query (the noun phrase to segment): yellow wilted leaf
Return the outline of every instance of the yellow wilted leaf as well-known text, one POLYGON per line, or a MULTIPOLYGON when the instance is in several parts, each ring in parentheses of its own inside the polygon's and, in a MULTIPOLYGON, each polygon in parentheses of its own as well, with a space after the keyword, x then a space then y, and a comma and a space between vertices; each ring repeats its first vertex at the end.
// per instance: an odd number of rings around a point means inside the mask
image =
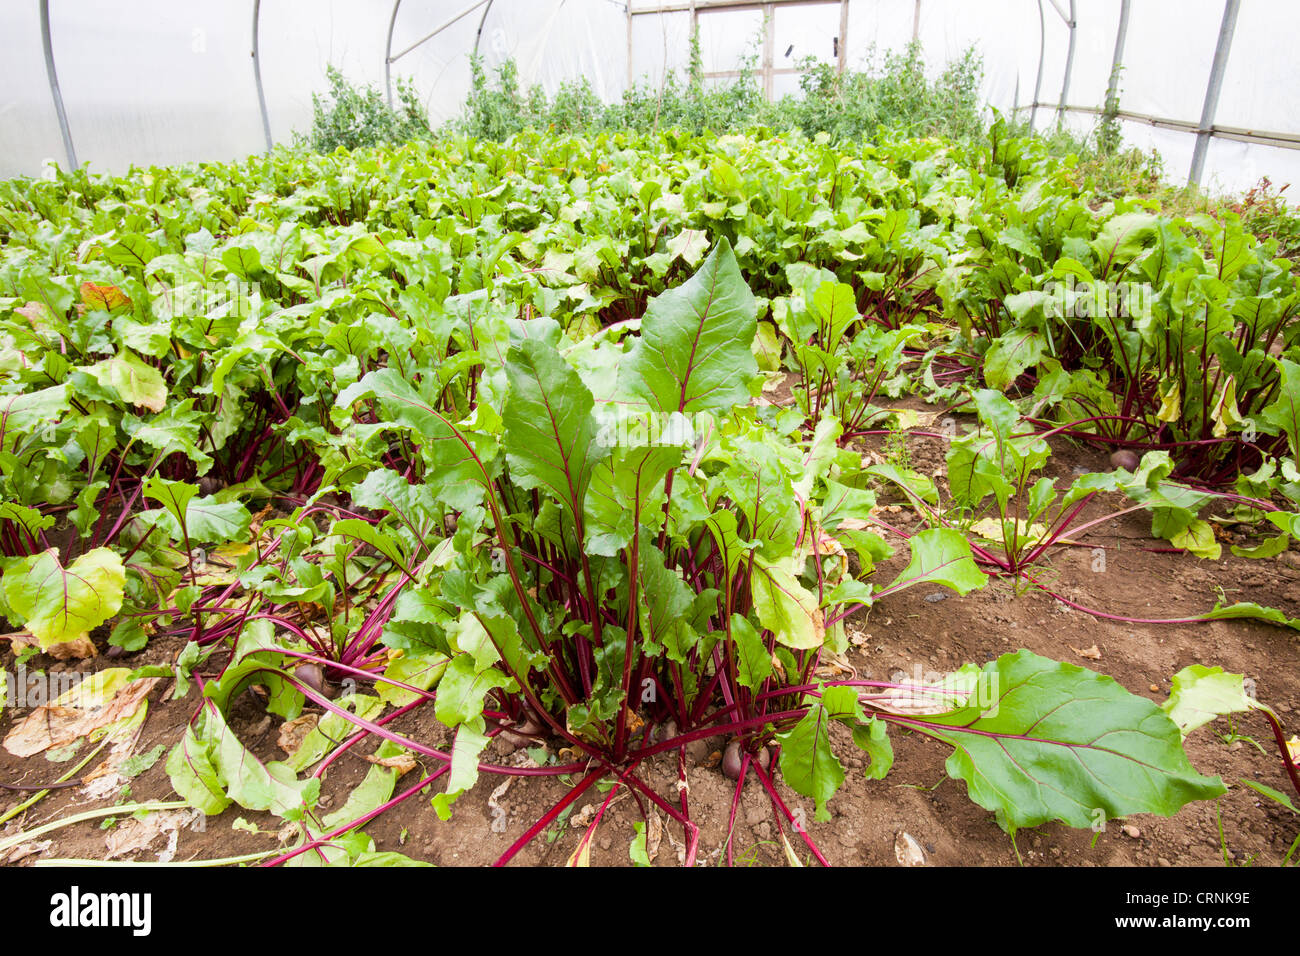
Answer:
MULTIPOLYGON (((1016 518, 1015 522, 1014 533, 1019 542, 1027 545, 1039 541, 1044 535, 1046 530, 1042 524, 1038 523, 1026 524, 1025 520, 1016 518)), ((972 524, 971 530, 982 537, 992 541, 1001 541, 1003 536, 1002 523, 998 518, 986 518, 972 524)), ((1010 527, 1007 533, 1010 537, 1010 527)))
POLYGON ((896 428, 902 430, 918 427, 921 423, 921 417, 919 412, 913 409, 901 408, 886 408, 881 411, 892 412, 897 416, 897 423, 896 428))
POLYGON ((585 868, 590 866, 590 859, 591 845, 599 820, 596 820, 585 832, 578 846, 566 861, 565 867, 580 867, 585 868))
POLYGON ((634 734, 640 731, 644 726, 644 721, 637 713, 630 708, 625 707, 627 715, 626 720, 628 731, 634 734))
POLYGON ((204 587, 229 584, 237 580, 238 574, 232 569, 226 569, 216 565, 196 563, 195 572, 192 583, 204 587))
POLYGON ((787 861, 792 867, 803 868, 804 864, 800 860, 794 850, 784 832, 781 835, 784 850, 787 861))
POLYGON ((1162 399, 1160 409, 1157 415, 1158 420, 1164 422, 1173 422, 1179 419, 1181 412, 1181 399, 1180 388, 1179 384, 1174 384, 1168 393, 1162 395, 1162 399))
POLYGON ((101 285, 89 281, 81 283, 80 292, 83 303, 90 309, 112 311, 131 304, 131 299, 117 287, 111 284, 101 285))
POLYGON ((1214 425, 1212 431, 1213 436, 1221 438, 1227 435, 1229 428, 1242 424, 1243 420, 1236 402, 1235 389, 1235 378, 1230 375, 1226 380, 1223 387, 1216 398, 1212 411, 1212 418, 1214 425))
POLYGON ((218 559, 220 563, 232 566, 237 565, 238 561, 252 550, 252 544, 228 543, 213 547, 208 553, 210 559, 218 559))

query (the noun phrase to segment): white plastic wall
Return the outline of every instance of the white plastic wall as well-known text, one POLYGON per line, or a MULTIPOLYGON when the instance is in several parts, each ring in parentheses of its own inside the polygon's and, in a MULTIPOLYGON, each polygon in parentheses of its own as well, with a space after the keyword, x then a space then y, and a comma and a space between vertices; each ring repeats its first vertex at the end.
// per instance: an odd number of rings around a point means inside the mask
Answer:
MULTIPOLYGON (((254 0, 49 0, 54 56, 78 160, 116 173, 135 165, 236 158, 266 147, 251 63, 254 0)), ((540 84, 551 93, 565 80, 585 76, 603 99, 617 99, 631 77, 654 86, 688 65, 691 20, 689 12, 637 15, 629 20, 624 0, 490 0, 393 63, 393 77, 412 77, 435 122, 456 116, 469 89, 469 55, 476 45, 488 69, 514 58, 524 87, 540 84)), ((1069 11, 1067 0, 914 0, 849 0, 846 59, 854 67, 917 38, 935 71, 973 45, 983 55, 985 101, 1004 113, 1028 117, 1043 49, 1037 125, 1041 130, 1057 122, 1070 31, 1055 6, 1069 11)), ((262 0, 259 29, 262 73, 272 137, 285 143, 311 126, 312 93, 325 90, 325 65, 334 63, 352 80, 383 87, 385 47, 394 0, 262 0)), ((1199 121, 1225 0, 1133 0, 1120 84, 1122 109, 1194 123, 1199 121)), ((1221 126, 1300 133, 1300 99, 1291 92, 1297 76, 1290 40, 1300 33, 1300 4, 1289 0, 1243 0, 1215 120, 1221 126)), ((0 176, 37 175, 47 160, 67 165, 41 52, 38 0, 0 2, 0 176)), ((1104 103, 1121 0, 1076 0, 1075 48, 1066 105, 1099 109, 1104 103)), ((1212 139, 1202 182, 1217 190, 1246 190, 1267 174, 1278 185, 1300 179, 1300 150, 1212 139)), ((773 66, 786 69, 806 54, 833 63, 840 8, 778 6, 774 18, 773 66)), ((728 71, 761 54, 761 13, 752 11, 700 12, 701 48, 706 71, 728 71)), ((476 0, 401 0, 390 47, 395 55, 472 5, 476 0)), ((1127 119, 1121 126, 1127 143, 1162 153, 1170 179, 1183 179, 1189 168, 1196 134, 1127 119)), ((1080 133, 1095 127, 1092 113, 1066 110, 1059 120, 1080 133)), ((797 76, 775 76, 774 94, 797 93, 797 76)), ((654 11, 659 0, 633 0, 634 9, 654 11)))

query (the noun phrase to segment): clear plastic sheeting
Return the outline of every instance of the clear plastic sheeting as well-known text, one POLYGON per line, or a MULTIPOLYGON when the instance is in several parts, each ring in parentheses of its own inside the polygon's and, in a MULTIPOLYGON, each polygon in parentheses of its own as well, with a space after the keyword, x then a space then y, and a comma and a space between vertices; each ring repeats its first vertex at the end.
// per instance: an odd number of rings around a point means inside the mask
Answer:
MULTIPOLYGON (((260 0, 48 0, 52 53, 76 157, 94 169, 121 172, 134 165, 232 159, 265 149, 266 142, 252 58, 255 8, 263 89, 271 137, 280 144, 310 130, 313 94, 327 89, 326 66, 333 63, 353 82, 385 88, 387 77, 411 79, 436 125, 458 115, 470 87, 470 56, 477 51, 490 74, 509 59, 517 63, 519 86, 555 92, 562 83, 584 77, 603 100, 617 100, 631 81, 655 87, 688 69, 692 23, 699 22, 701 58, 711 83, 722 83, 748 65, 771 96, 799 93, 797 66, 804 58, 861 69, 916 40, 935 73, 973 46, 983 56, 983 96, 992 109, 1032 120, 1040 131, 1060 122, 1081 134, 1094 128, 1106 100, 1122 0, 1006 0, 853 0, 817 4, 668 0, 600 0, 260 0)), ((1266 175, 1279 185, 1300 177, 1300 99, 1289 94, 1295 75, 1288 39, 1300 32, 1300 5, 1286 0, 1242 0, 1237 18, 1200 181, 1214 190, 1244 190, 1266 175)), ((1127 36, 1118 82, 1125 144, 1160 151, 1170 179, 1183 179, 1190 170, 1226 0, 1130 0, 1127 36)), ((68 163, 42 49, 39 0, 15 0, 0 5, 5 46, 0 91, 0 175, 39 175, 47 162, 68 163)))
POLYGON ((0 85, 0 175, 38 174, 46 162, 66 164, 55 107, 47 84, 37 3, 0 3, 0 26, 4 39, 4 54, 0 59, 3 81, 0 85))

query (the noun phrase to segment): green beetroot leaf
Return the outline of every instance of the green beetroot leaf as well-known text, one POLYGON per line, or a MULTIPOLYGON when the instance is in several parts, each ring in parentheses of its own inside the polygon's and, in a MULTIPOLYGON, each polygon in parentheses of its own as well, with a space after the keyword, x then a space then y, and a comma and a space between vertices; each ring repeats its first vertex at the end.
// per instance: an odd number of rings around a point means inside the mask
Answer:
POLYGON ((994 389, 1005 391, 1027 370, 1038 363, 1046 353, 1046 343, 1042 335, 1030 329, 1016 329, 998 338, 984 357, 984 377, 987 384, 994 389))
MULTIPOLYGON (((34 391, 11 395, 0 395, 0 437, 8 439, 13 433, 34 430, 57 421, 69 408, 69 387, 65 383, 34 391)), ((9 442, 0 442, 0 449, 4 449, 9 442)))
MULTIPOLYGON (((321 833, 328 832, 351 821, 364 816, 379 807, 390 799, 399 776, 397 769, 380 763, 373 763, 362 781, 349 795, 344 803, 323 817, 321 833)), ((373 755, 376 760, 390 760, 406 753, 406 749, 389 740, 382 740, 373 755)))
POLYGON ((1274 537, 1264 539, 1257 547, 1243 547, 1235 545, 1230 546, 1230 550, 1235 556, 1256 559, 1272 558, 1284 552, 1289 548, 1291 536, 1285 533, 1274 537))
POLYGON ((54 525, 55 521, 54 517, 50 515, 43 515, 37 509, 12 502, 0 501, 0 521, 8 521, 23 529, 26 534, 35 540, 40 532, 54 525))
POLYGON ((749 400, 749 382, 759 373, 751 348, 757 329, 757 304, 741 273, 729 243, 724 237, 690 280, 655 297, 649 304, 642 325, 642 335, 620 369, 620 390, 662 412, 692 413, 715 410, 726 411, 749 400))
POLYGON ((204 688, 204 696, 214 702, 223 712, 228 711, 231 702, 251 686, 258 685, 267 691, 266 710, 287 720, 293 720, 301 714, 305 698, 289 679, 282 668, 284 660, 274 627, 269 620, 262 618, 248 623, 241 632, 232 658, 218 679, 208 681, 204 688))
MULTIPOLYGON (((830 726, 836 715, 837 698, 854 696, 850 688, 831 688, 819 699, 813 699, 808 711, 795 727, 787 733, 776 735, 781 747, 779 764, 782 775, 791 788, 815 801, 815 819, 820 822, 830 821, 831 817, 826 804, 844 782, 845 776, 843 766, 832 750, 830 744, 830 726)), ((855 702, 849 704, 849 711, 855 710, 855 702)))
POLYGON ((436 499, 425 484, 411 484, 401 475, 387 468, 379 468, 368 473, 362 482, 350 489, 354 506, 391 512, 410 528, 424 528, 437 516, 436 499))
POLYGON ((269 811, 284 819, 301 819, 305 809, 312 807, 319 795, 320 781, 316 777, 301 781, 287 764, 276 761, 264 763, 247 750, 227 724, 218 706, 207 706, 169 756, 166 767, 176 791, 207 815, 219 814, 231 801, 248 810, 269 811))
POLYGON ((871 759, 864 776, 868 779, 883 779, 892 767, 894 757, 886 722, 865 712, 854 687, 832 686, 824 689, 819 697, 808 695, 809 710, 792 730, 777 737, 781 744, 780 769, 787 782, 796 792, 815 799, 815 819, 824 822, 831 818, 825 805, 846 779, 843 766, 830 748, 830 725, 833 720, 852 727, 853 742, 871 759))
POLYGON ((710 532, 722 564, 724 578, 729 586, 741 563, 760 543, 756 540, 745 540, 740 537, 738 520, 734 512, 727 510, 721 510, 706 519, 706 525, 710 532))
POLYGON ((892 767, 894 759, 892 744, 888 735, 888 724, 879 718, 873 718, 864 723, 858 723, 853 729, 853 739, 855 744, 869 755, 869 763, 864 772, 865 779, 883 779, 892 767))
POLYGON ((773 669, 772 658, 758 633, 747 619, 738 614, 732 614, 731 619, 731 636, 735 644, 739 682, 752 690, 758 690, 771 675, 773 669))
POLYGON ((173 541, 180 542, 187 536, 191 544, 242 541, 247 538, 252 516, 245 506, 237 501, 219 502, 213 495, 193 499, 188 503, 184 533, 169 510, 158 509, 140 512, 136 518, 146 523, 155 522, 173 541))
POLYGON ((124 349, 119 356, 100 362, 86 370, 101 385, 112 388, 125 402, 156 412, 162 412, 167 402, 169 391, 161 373, 156 369, 124 349))
POLYGON ((1161 707, 1178 726, 1183 737, 1219 716, 1249 711, 1260 705, 1245 692, 1243 675, 1227 673, 1221 668, 1194 664, 1185 668, 1173 677, 1170 697, 1161 707))
POLYGON ((178 529, 186 522, 188 507, 191 501, 199 492, 198 487, 184 482, 165 479, 153 475, 144 484, 142 489, 145 496, 160 503, 175 522, 178 529))
POLYGON ((187 483, 168 480, 153 476, 145 482, 143 489, 145 496, 163 505, 163 510, 141 512, 138 517, 147 524, 154 523, 177 542, 186 539, 192 544, 243 541, 247 536, 252 516, 245 506, 237 501, 219 502, 215 496, 198 497, 198 487, 187 483))
POLYGON ((922 583, 933 583, 948 587, 963 595, 983 587, 988 579, 974 562, 968 540, 955 530, 946 528, 934 528, 917 533, 910 538, 911 557, 908 564, 895 581, 876 595, 891 593, 922 583))
POLYGON ((639 547, 638 588, 639 592, 638 611, 642 639, 651 653, 658 655, 666 646, 671 657, 680 661, 684 660, 681 649, 692 645, 699 638, 690 628, 690 615, 695 596, 676 570, 666 565, 665 555, 649 541, 648 535, 643 531, 639 547))
POLYGON ((947 714, 901 721, 955 748, 945 767, 950 777, 966 781, 971 800, 995 813, 1008 831, 1056 820, 1077 828, 1091 827, 1107 819, 1138 813, 1173 814, 1190 801, 1216 798, 1227 791, 1220 779, 1201 776, 1187 760, 1178 726, 1155 703, 1131 694, 1111 678, 1068 663, 1056 662, 1022 650, 986 664, 968 705, 947 714))
POLYGON ((191 805, 208 816, 215 816, 224 811, 232 802, 222 784, 216 764, 216 748, 213 742, 200 736, 192 725, 187 728, 184 736, 169 754, 165 767, 175 791, 191 805))
POLYGON ((597 424, 592 412, 595 400, 579 376, 552 345, 536 340, 523 340, 511 349, 506 363, 510 390, 502 418, 505 428, 504 443, 512 480, 523 489, 543 488, 555 498, 572 521, 581 526, 586 496, 596 464, 610 452, 595 441, 597 424))
POLYGON ((844 283, 821 283, 816 289, 811 304, 820 329, 824 330, 823 341, 832 347, 838 345, 841 337, 848 326, 858 318, 853 287, 844 283))
POLYGON ((761 560, 755 560, 751 582, 755 611, 764 628, 772 630, 778 643, 791 648, 803 650, 818 648, 824 643, 826 635, 823 611, 818 606, 818 596, 802 585, 784 562, 767 563, 761 560))
POLYGON ((29 557, 11 566, 4 575, 5 598, 11 609, 21 616, 28 631, 38 639, 42 648, 87 637, 90 631, 112 618, 120 610, 123 600, 126 574, 120 557, 108 548, 96 548, 80 556, 69 566, 63 567, 54 548, 29 557))
POLYGON ((1253 602, 1239 602, 1226 606, 1219 603, 1209 612, 1201 616, 1201 620, 1213 620, 1247 618, 1256 619, 1294 630, 1300 630, 1300 617, 1294 618, 1288 617, 1279 609, 1260 605, 1253 602))
POLYGON ((432 806, 441 820, 445 821, 450 818, 451 806, 459 795, 474 786, 478 778, 480 757, 490 740, 486 733, 485 723, 481 715, 459 724, 452 749, 451 767, 445 791, 432 796, 432 806))
POLYGON ((615 448, 612 454, 595 464, 588 494, 584 502, 586 541, 586 549, 590 554, 613 556, 630 543, 638 525, 656 530, 661 517, 663 480, 668 471, 681 464, 684 449, 677 445, 644 445, 615 448))
POLYGON ((1292 453, 1300 460, 1300 364, 1279 358, 1278 365, 1281 373, 1279 394, 1275 401, 1263 409, 1261 414, 1266 423, 1286 434, 1290 442, 1292 453))
POLYGON ((478 434, 461 432, 395 369, 385 368, 370 373, 343 390, 336 401, 334 416, 336 423, 343 424, 354 403, 371 398, 380 406, 382 421, 407 429, 420 445, 422 457, 427 467, 424 482, 441 501, 450 507, 462 511, 474 507, 482 500, 489 476, 486 472, 495 453, 491 443, 478 434))

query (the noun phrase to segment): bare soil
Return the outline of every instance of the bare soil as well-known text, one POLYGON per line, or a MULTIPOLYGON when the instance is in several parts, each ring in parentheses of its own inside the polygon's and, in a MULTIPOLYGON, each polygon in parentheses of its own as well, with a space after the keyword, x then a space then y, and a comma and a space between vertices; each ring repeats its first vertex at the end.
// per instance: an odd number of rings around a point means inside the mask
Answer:
MULTIPOLYGON (((1252 717, 1232 723, 1223 718, 1191 735, 1186 748, 1198 771, 1221 776, 1231 789, 1218 801, 1190 805, 1171 818, 1136 816, 1097 833, 1050 825, 1019 833, 1014 843, 989 814, 968 800, 963 783, 945 777, 947 749, 915 734, 892 732, 897 762, 883 782, 863 779, 863 759, 840 727, 834 746, 849 772, 845 787, 830 801, 831 822, 814 823, 812 803, 776 780, 784 803, 805 820, 809 835, 832 865, 897 865, 896 844, 907 833, 921 846, 929 866, 1119 866, 1278 865, 1300 829, 1300 819, 1239 783, 1244 778, 1287 792, 1289 784, 1264 720, 1252 717)), ((915 588, 883 600, 848 623, 856 642, 846 657, 860 678, 888 679, 897 672, 946 671, 1021 648, 1107 673, 1133 693, 1163 701, 1172 675, 1190 663, 1217 664, 1255 680, 1258 698, 1275 707, 1294 734, 1300 705, 1300 643, 1295 632, 1244 619, 1187 625, 1137 625, 1094 618, 1038 591, 1017 594, 1006 580, 964 597, 942 589, 915 588)), ((1071 601, 1110 613, 1141 618, 1185 617, 1210 609, 1216 599, 1249 600, 1300 616, 1300 551, 1257 562, 1228 554, 1217 562, 1158 550, 1146 516, 1137 512, 1092 530, 1081 546, 1058 549, 1043 566, 1041 578, 1071 601)), ((365 827, 379 848, 441 865, 489 865, 566 794, 567 785, 552 778, 519 778, 496 802, 506 813, 494 815, 488 799, 503 778, 487 775, 455 805, 450 822, 441 822, 420 793, 365 827)), ((720 738, 691 747, 686 760, 690 816, 700 826, 699 862, 725 864, 729 850, 738 865, 785 865, 786 858, 769 797, 752 777, 741 794, 733 833, 726 832, 735 786, 717 767, 720 738)), ((175 860, 215 858, 275 849, 280 843, 278 819, 235 808, 181 830, 175 860), (240 816, 261 830, 231 829, 240 816)), ((197 705, 197 694, 172 701, 170 680, 155 687, 137 753, 176 743, 197 705)), ((634 823, 644 819, 635 799, 623 796, 612 803, 594 839, 593 865, 628 865, 634 823)), ((594 788, 576 803, 572 815, 532 841, 514 860, 519 865, 562 865, 585 830, 570 824, 604 799, 594 788)), ((116 823, 105 830, 96 821, 55 831, 49 848, 18 863, 27 866, 40 857, 103 858, 116 823)), ((276 743, 278 724, 250 694, 236 706, 231 725, 262 759, 284 758, 276 743)), ((82 787, 55 790, 2 832, 31 828, 113 800, 87 801, 82 787)), ((0 783, 31 785, 54 780, 68 767, 38 757, 22 760, 0 749, 0 783)), ((1060 442, 1048 470, 1064 484, 1078 470, 1105 470, 1107 451, 1060 442)), ((39 656, 26 665, 56 670, 172 661, 180 642, 158 641, 127 659, 61 664, 39 656)), ((337 762, 325 777, 325 798, 336 806, 371 766, 358 754, 337 762)), ((130 800, 176 799, 161 761, 130 781, 130 800)), ((942 468, 943 440, 913 436, 906 441, 910 464, 926 474, 942 468)), ((677 754, 651 761, 643 779, 677 802, 677 754)), ((393 728, 434 745, 447 744, 446 732, 417 710, 393 728)), ((654 863, 678 865, 682 832, 666 824, 654 863)), ((896 541, 898 553, 876 572, 887 581, 906 563, 906 546, 896 541)), ((0 790, 0 813, 30 795, 0 790)), ((11 708, 0 717, 1 736, 25 713, 11 708)), ((164 838, 127 858, 155 860, 164 838)), ((794 850, 805 864, 812 854, 786 825, 794 850)), ((1123 504, 1101 501, 1089 506, 1097 517, 1123 504)), ((399 781, 399 790, 416 784, 419 767, 399 781)), ((886 516, 907 528, 907 511, 886 516)), ((514 759, 502 746, 493 760, 514 759)))

